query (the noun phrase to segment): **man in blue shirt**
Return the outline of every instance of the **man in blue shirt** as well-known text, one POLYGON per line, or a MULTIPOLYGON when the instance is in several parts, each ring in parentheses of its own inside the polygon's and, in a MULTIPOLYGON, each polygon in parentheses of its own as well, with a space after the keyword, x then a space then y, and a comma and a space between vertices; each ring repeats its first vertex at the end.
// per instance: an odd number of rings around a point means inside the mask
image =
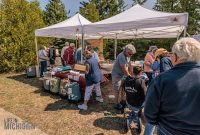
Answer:
POLYGON ((114 107, 116 109, 121 109, 122 105, 121 107, 119 96, 119 92, 121 85, 122 80, 125 76, 129 76, 130 74, 128 70, 128 66, 130 61, 131 56, 136 53, 136 49, 135 48, 132 44, 129 44, 125 46, 124 51, 119 54, 116 59, 115 63, 114 63, 111 75, 112 75, 112 80, 113 88, 115 91, 115 103, 116 103, 114 107))

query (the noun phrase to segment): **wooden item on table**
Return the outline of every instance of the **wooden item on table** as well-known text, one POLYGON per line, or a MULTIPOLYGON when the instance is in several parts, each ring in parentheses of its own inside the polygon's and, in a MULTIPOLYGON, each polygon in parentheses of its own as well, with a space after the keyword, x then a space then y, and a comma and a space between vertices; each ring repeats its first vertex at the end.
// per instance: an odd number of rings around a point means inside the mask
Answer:
POLYGON ((74 66, 74 70, 79 71, 85 72, 86 70, 86 66, 84 65, 79 64, 75 64, 74 66))

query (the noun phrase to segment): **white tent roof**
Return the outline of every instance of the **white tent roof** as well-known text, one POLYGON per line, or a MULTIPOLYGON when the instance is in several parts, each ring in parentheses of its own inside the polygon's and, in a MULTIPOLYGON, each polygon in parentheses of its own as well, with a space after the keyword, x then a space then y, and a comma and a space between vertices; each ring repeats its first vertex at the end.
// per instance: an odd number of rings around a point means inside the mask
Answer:
POLYGON ((115 38, 117 33, 117 37, 118 39, 139 38, 170 38, 179 36, 180 34, 187 25, 188 19, 188 14, 186 13, 169 13, 150 10, 143 7, 137 4, 131 8, 121 13, 107 19, 94 23, 84 26, 84 33, 91 34, 97 34, 101 36, 103 36, 103 38, 115 38))
MULTIPOLYGON (((80 14, 78 12, 77 14, 70 18, 62 22, 43 28, 39 29, 38 28, 35 32, 35 36, 48 37, 66 38, 69 39, 75 39, 78 37, 76 36, 81 37, 82 31, 82 27, 87 24, 91 24, 91 22, 89 21, 80 14)), ((100 37, 98 36, 94 36, 85 34, 85 39, 95 39, 100 37)))

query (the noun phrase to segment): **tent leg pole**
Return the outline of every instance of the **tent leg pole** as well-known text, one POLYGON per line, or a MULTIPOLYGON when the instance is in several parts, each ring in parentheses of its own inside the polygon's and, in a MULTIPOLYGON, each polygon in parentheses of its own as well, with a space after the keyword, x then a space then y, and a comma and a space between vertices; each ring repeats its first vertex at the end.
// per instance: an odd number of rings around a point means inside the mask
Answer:
POLYGON ((38 50, 37 37, 35 37, 35 42, 36 56, 36 67, 35 65, 36 69, 36 77, 40 77, 39 64, 38 54, 38 50))
POLYGON ((117 34, 115 40, 114 55, 114 60, 116 60, 117 50, 117 34))
POLYGON ((82 43, 81 41, 82 45, 82 50, 81 55, 82 53, 81 58, 81 64, 83 64, 83 58, 84 46, 84 36, 83 27, 82 29, 82 43))

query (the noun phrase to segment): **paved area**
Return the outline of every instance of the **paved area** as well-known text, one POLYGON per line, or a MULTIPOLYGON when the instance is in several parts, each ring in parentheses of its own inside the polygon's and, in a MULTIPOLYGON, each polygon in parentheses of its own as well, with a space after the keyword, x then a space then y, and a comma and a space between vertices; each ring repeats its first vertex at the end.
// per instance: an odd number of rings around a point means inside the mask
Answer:
POLYGON ((0 134, 3 135, 47 135, 47 134, 43 132, 39 129, 37 127, 36 128, 34 124, 24 121, 18 117, 11 113, 4 110, 5 109, 0 108, 0 134))

